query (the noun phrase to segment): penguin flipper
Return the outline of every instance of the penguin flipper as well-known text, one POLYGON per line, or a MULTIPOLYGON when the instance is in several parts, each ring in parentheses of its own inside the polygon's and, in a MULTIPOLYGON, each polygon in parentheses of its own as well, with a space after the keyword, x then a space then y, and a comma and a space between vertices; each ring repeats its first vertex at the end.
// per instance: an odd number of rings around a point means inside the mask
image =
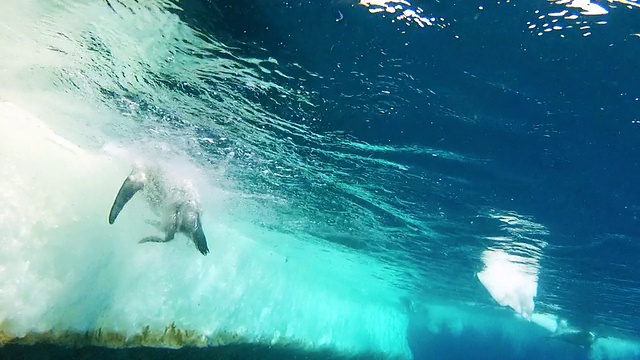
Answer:
POLYGON ((199 213, 196 219, 196 227, 190 236, 196 247, 203 255, 207 255, 209 252, 206 237, 203 231, 201 223, 199 213))
POLYGON ((127 177, 120 188, 112 206, 109 215, 109 224, 113 224, 121 211, 127 202, 140 190, 144 187, 144 179, 139 176, 135 176, 133 173, 127 177))

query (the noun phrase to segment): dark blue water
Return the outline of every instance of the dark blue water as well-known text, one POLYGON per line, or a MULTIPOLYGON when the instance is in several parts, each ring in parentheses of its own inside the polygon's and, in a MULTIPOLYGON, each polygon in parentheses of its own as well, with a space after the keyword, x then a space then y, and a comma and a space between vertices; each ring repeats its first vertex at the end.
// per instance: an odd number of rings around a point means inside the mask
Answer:
MULTIPOLYGON (((580 14, 582 10, 544 1, 483 3, 475 1, 417 1, 405 8, 421 9, 432 25, 423 27, 387 12, 373 13, 353 0, 317 1, 186 1, 179 15, 193 27, 235 46, 240 53, 274 58, 291 79, 272 77, 281 85, 310 94, 314 107, 266 95, 255 99, 271 111, 323 137, 319 139, 275 130, 305 162, 310 173, 325 172, 332 182, 324 191, 307 197, 288 195, 309 211, 342 212, 344 204, 328 201, 333 195, 345 199, 375 218, 376 236, 393 237, 393 243, 372 241, 367 228, 354 235, 349 220, 329 222, 336 235, 314 228, 318 236, 411 268, 399 284, 416 301, 432 298, 461 302, 494 303, 472 275, 481 269, 480 252, 493 245, 490 238, 508 233, 522 244, 534 244, 539 252, 539 278, 536 311, 555 313, 573 324, 609 336, 637 339, 640 335, 640 302, 639 157, 640 115, 639 10, 634 4, 595 2, 610 13, 591 16, 580 14), (510 229, 489 215, 507 212, 545 227, 546 233, 534 236, 531 228, 510 229), (357 156, 372 157, 401 166, 399 170, 354 160, 357 156), (367 184, 372 196, 358 196, 338 185, 367 184), (548 16, 567 9, 566 16, 548 16)), ((426 336, 419 319, 414 319, 408 335, 416 358, 468 358, 470 352, 476 358, 588 358, 588 350, 550 342, 543 335, 520 345, 526 350, 517 357, 508 341, 471 332, 426 336), (450 351, 462 342, 467 346, 450 351)), ((298 189, 315 189, 314 176, 302 173, 298 189)))

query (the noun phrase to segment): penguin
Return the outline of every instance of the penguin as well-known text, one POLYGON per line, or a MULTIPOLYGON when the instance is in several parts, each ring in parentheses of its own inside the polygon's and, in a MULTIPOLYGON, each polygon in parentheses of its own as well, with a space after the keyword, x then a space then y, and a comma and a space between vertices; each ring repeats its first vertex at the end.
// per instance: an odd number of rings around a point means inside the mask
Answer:
POLYGON ((596 336, 594 332, 578 328, 573 327, 569 327, 565 319, 558 322, 558 326, 555 332, 549 336, 550 338, 560 340, 575 345, 585 348, 590 348, 595 341, 596 340, 596 336))
POLYGON ((136 193, 142 190, 148 203, 160 216, 160 221, 151 223, 165 233, 165 237, 153 236, 148 236, 140 240, 139 243, 154 242, 164 243, 173 240, 177 233, 182 233, 192 240, 199 252, 206 256, 209 252, 207 242, 201 223, 201 211, 197 194, 192 188, 191 184, 185 181, 181 182, 171 182, 161 169, 139 165, 135 165, 130 174, 126 177, 117 194, 109 213, 108 224, 113 224, 124 207, 136 193))

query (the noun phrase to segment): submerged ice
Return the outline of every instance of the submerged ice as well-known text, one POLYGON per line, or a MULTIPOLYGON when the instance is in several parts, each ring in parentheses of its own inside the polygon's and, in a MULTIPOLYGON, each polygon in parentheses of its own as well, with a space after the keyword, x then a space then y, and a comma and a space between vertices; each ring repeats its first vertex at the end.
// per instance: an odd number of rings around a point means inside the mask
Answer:
POLYGON ((136 240, 146 236, 150 226, 144 220, 153 214, 144 201, 131 201, 129 210, 137 215, 119 218, 119 227, 107 226, 107 210, 121 180, 120 175, 128 171, 128 161, 103 153, 94 153, 81 149, 57 135, 42 122, 14 105, 0 102, 2 117, 0 124, 0 192, 4 206, 0 218, 3 246, 0 264, 0 331, 17 337, 38 333, 54 339, 72 331, 82 335, 85 331, 119 334, 110 346, 122 346, 148 334, 163 334, 168 326, 182 330, 184 343, 158 342, 155 346, 210 345, 239 342, 251 342, 279 345, 287 344, 313 350, 327 347, 350 353, 372 352, 407 358, 409 354, 405 338, 406 318, 391 302, 361 294, 351 288, 347 278, 342 285, 327 263, 354 277, 367 275, 358 267, 358 258, 309 244, 294 254, 284 246, 286 239, 279 239, 283 249, 273 248, 252 240, 249 236, 250 224, 233 224, 210 191, 203 195, 204 212, 202 218, 212 253, 210 257, 199 257, 187 243, 178 241, 168 244, 137 244, 136 240), (314 267, 321 271, 309 273, 314 267), (288 256, 298 260, 286 261, 288 256))

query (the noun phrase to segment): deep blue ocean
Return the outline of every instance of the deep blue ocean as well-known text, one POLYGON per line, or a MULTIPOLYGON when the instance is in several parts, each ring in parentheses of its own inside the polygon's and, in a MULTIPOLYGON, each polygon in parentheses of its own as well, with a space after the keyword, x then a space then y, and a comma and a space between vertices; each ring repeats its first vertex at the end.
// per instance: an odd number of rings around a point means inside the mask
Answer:
MULTIPOLYGON (((407 340, 413 359, 640 359, 640 71, 640 3, 633 0, 590 1, 362 0, 183 0, 165 8, 199 35, 193 44, 184 42, 185 49, 211 47, 201 51, 174 50, 175 72, 150 66, 138 78, 73 86, 101 100, 136 125, 163 124, 177 138, 187 133, 196 140, 192 155, 206 164, 226 163, 225 176, 233 180, 235 188, 274 210, 268 217, 245 216, 252 224, 313 243, 328 244, 376 259, 388 272, 380 279, 394 287, 384 298, 403 306, 408 318, 407 340), (565 328, 593 339, 576 345, 557 337, 565 328), (455 308, 466 323, 449 322, 434 308, 455 308), (213 60, 227 63, 218 68, 189 67, 187 60, 203 64, 213 60), (486 284, 482 275, 499 264, 486 284), (498 299, 490 287, 507 288, 498 299)), ((116 0, 103 0, 115 14, 125 14, 145 4, 116 0)), ((114 50, 98 37, 86 36, 87 49, 102 55, 114 50)), ((108 356, 164 358, 157 354, 104 355, 108 356)), ((115 125, 105 130, 116 137, 124 130, 115 125)), ((87 65, 88 78, 103 67, 87 65)), ((254 352, 237 358, 268 358, 254 352)), ((303 354, 280 354, 292 358, 313 358, 303 354)))
MULTIPOLYGON (((350 235, 323 238, 379 256, 409 269, 400 279, 412 297, 489 304, 493 301, 470 274, 481 270, 480 253, 493 246, 540 259, 536 311, 556 313, 577 326, 605 336, 622 335, 637 340, 640 335, 640 250, 639 209, 640 63, 640 9, 617 2, 592 2, 609 12, 601 15, 582 15, 585 10, 550 1, 426 1, 398 2, 403 9, 418 9, 431 23, 424 26, 386 11, 374 13, 354 1, 235 1, 185 2, 184 20, 194 27, 236 43, 244 51, 273 58, 293 75, 293 79, 278 79, 276 83, 311 94, 315 107, 267 96, 259 100, 265 107, 322 138, 317 139, 273 130, 288 140, 312 172, 325 172, 335 183, 316 198, 299 200, 311 208, 332 208, 331 196, 342 197, 367 213, 393 242, 369 241, 366 228, 349 233, 349 219, 322 220, 350 235), (369 197, 343 190, 358 183, 367 189, 369 197), (513 242, 494 244, 492 238, 506 234, 513 242), (510 224, 496 219, 506 213, 519 220, 510 224), (389 164, 359 160, 372 156, 389 164)), ((415 359, 497 359, 589 359, 589 350, 541 338, 524 342, 516 353, 512 342, 488 331, 430 335, 417 314, 410 323, 408 338, 415 359)))

